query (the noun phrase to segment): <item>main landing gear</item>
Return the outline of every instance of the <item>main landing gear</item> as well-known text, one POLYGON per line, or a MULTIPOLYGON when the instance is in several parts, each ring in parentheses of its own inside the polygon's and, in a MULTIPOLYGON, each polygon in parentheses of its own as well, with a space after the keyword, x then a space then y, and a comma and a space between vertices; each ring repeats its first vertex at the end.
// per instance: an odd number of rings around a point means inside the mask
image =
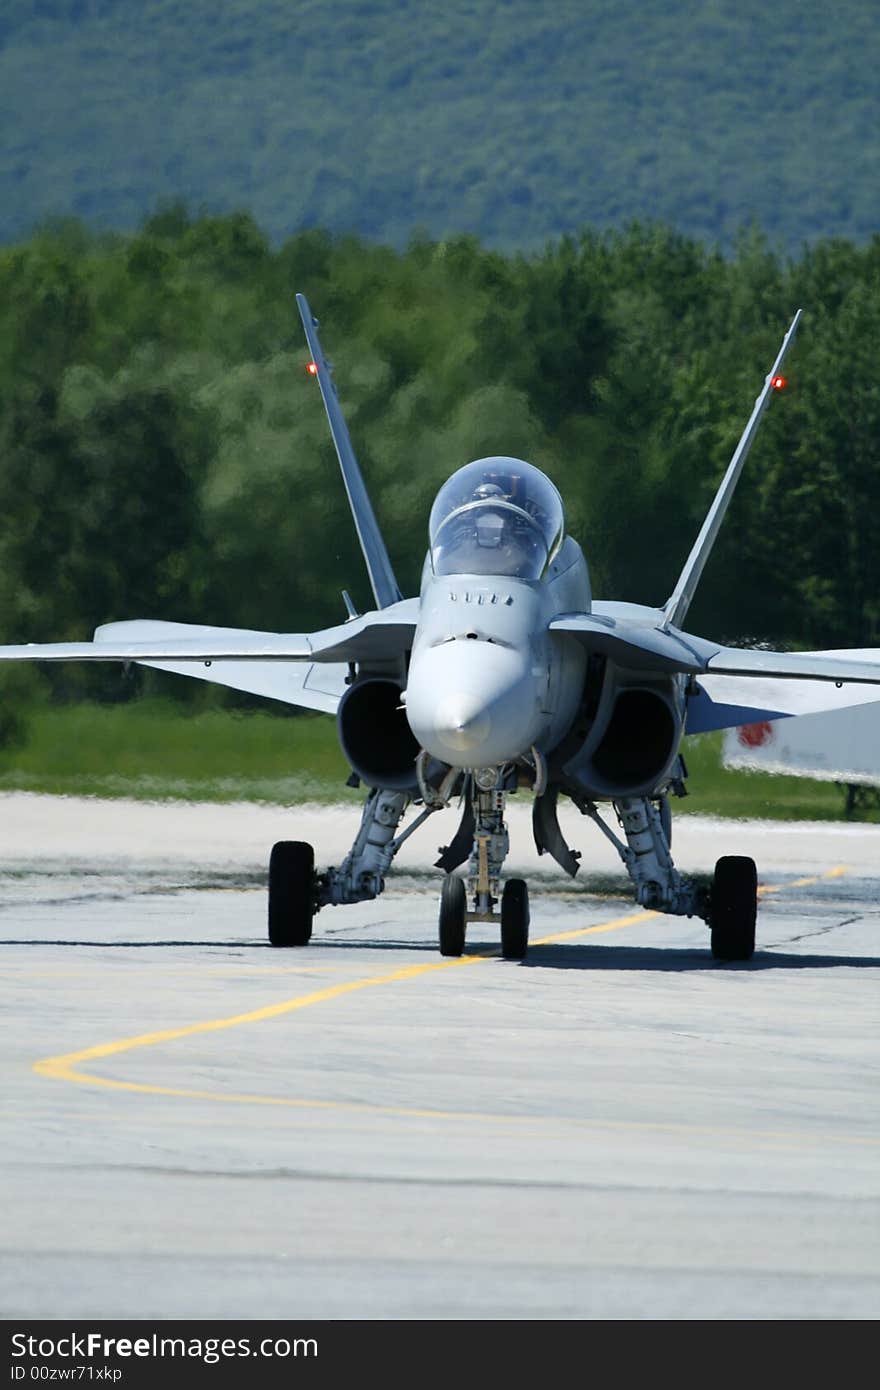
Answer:
POLYGON ((268 931, 271 945, 279 947, 301 946, 307 944, 311 936, 313 916, 316 908, 315 892, 314 853, 311 845, 303 842, 279 842, 272 849, 269 867, 269 892, 268 931))
POLYGON ((710 927, 711 952, 715 959, 729 961, 748 961, 754 953, 757 904, 757 876, 754 860, 744 856, 726 856, 717 861, 711 887, 707 888, 682 875, 674 866, 670 850, 671 825, 666 798, 654 800, 640 797, 623 799, 613 804, 627 843, 622 842, 601 818, 594 804, 587 802, 580 807, 616 847, 633 883, 637 902, 653 911, 703 918, 710 927))
MULTIPOLYGON (((616 847, 634 885, 636 901, 650 910, 705 919, 709 927, 712 957, 720 961, 749 961, 754 953, 758 879, 753 859, 739 855, 718 859, 711 888, 698 883, 676 870, 670 853, 670 819, 664 798, 632 797, 613 803, 625 841, 607 825, 592 802, 576 803, 616 847)), ((507 960, 523 960, 528 952, 529 896, 525 880, 509 879, 500 892, 500 879, 509 844, 504 815, 507 793, 515 784, 516 768, 479 769, 467 775, 464 785, 464 811, 458 832, 437 863, 448 873, 442 885, 439 919, 439 952, 446 957, 463 956, 468 922, 500 922, 501 954, 507 960), (466 880, 451 873, 469 856, 466 880)), ((269 941, 276 947, 304 946, 310 940, 314 915, 322 906, 370 900, 383 892, 386 873, 400 845, 447 801, 434 797, 402 833, 396 833, 410 799, 408 792, 370 790, 356 840, 342 864, 316 875, 312 846, 299 841, 277 843, 272 850, 269 871, 269 941)), ((562 843, 553 852, 576 873, 577 857, 562 843)))
POLYGON ((754 860, 745 856, 726 856, 717 861, 710 897, 709 916, 712 956, 716 959, 731 961, 748 961, 754 953, 757 904, 757 875, 754 860))
POLYGON ((358 834, 351 849, 341 865, 318 875, 314 872, 314 854, 311 846, 302 842, 281 842, 275 845, 270 855, 268 920, 270 944, 274 946, 289 947, 305 945, 310 940, 313 915, 325 905, 357 902, 375 898, 383 891, 385 874, 399 846, 432 812, 426 808, 400 836, 395 833, 410 799, 407 793, 373 789, 368 793, 358 834))

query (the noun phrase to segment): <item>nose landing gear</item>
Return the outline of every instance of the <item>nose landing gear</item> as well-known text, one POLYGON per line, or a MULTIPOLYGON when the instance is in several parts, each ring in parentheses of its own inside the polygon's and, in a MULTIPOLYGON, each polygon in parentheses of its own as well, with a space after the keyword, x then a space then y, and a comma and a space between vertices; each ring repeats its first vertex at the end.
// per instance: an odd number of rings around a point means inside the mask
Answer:
MULTIPOLYGON (((480 787, 480 774, 471 779, 470 795, 474 818, 473 847, 469 863, 467 890, 463 880, 449 875, 444 882, 441 897, 439 924, 440 951, 442 955, 459 956, 463 953, 467 921, 499 921, 495 909, 499 899, 500 877, 509 846, 509 838, 504 819, 506 792, 504 785, 506 769, 500 768, 490 787, 480 787), (467 910, 468 897, 473 903, 473 910, 467 910)), ((525 880, 513 879, 506 883, 500 897, 500 922, 502 955, 505 959, 520 960, 526 956, 528 945, 529 909, 528 890, 525 880)))

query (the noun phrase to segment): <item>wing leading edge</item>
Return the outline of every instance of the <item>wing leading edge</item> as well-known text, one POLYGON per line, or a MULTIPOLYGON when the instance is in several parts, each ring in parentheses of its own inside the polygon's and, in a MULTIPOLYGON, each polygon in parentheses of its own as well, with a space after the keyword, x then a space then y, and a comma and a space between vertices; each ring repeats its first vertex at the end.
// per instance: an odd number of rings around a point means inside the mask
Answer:
POLYGON ((635 605, 597 603, 595 612, 564 614, 550 621, 550 632, 567 633, 580 639, 589 649, 609 656, 623 666, 698 675, 776 677, 788 680, 807 680, 880 684, 880 648, 795 652, 726 647, 712 641, 663 624, 663 610, 640 609, 635 605))

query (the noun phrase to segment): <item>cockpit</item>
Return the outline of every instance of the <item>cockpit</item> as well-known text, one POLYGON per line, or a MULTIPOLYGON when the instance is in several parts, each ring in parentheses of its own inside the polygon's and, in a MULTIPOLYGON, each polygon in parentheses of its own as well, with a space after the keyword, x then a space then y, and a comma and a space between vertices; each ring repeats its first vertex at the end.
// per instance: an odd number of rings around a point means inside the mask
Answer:
POLYGON ((432 564, 436 574, 500 575, 534 580, 540 578, 560 548, 564 537, 564 510, 558 491, 545 475, 524 460, 503 456, 482 458, 459 469, 442 487, 432 507, 429 524, 432 564))

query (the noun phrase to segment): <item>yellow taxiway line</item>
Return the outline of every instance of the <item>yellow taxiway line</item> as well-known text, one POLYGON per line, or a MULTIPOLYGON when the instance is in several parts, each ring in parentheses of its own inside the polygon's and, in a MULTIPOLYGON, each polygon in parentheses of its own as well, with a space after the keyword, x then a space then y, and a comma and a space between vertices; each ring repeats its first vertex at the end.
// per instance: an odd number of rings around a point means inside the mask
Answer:
MULTIPOLYGON (((418 1117, 496 1120, 503 1123, 518 1122, 515 1116, 493 1116, 351 1102, 339 1102, 310 1098, 291 1098, 205 1091, 114 1079, 81 1070, 82 1064, 200 1034, 223 1031, 239 1026, 274 1019, 314 1005, 324 1003, 361 990, 413 979, 433 972, 470 966, 498 958, 493 955, 470 955, 406 967, 382 974, 334 985, 244 1013, 124 1038, 35 1062, 32 1069, 39 1075, 79 1085, 182 1098, 244 1104, 355 1111, 377 1114, 398 1114, 418 1117)), ((600 924, 541 937, 531 944, 538 946, 616 931, 663 914, 643 910, 600 924)), ((836 878, 846 873, 846 866, 836 866, 825 873, 796 880, 792 884, 761 887, 759 893, 773 893, 787 887, 809 886, 825 878, 836 878)))

